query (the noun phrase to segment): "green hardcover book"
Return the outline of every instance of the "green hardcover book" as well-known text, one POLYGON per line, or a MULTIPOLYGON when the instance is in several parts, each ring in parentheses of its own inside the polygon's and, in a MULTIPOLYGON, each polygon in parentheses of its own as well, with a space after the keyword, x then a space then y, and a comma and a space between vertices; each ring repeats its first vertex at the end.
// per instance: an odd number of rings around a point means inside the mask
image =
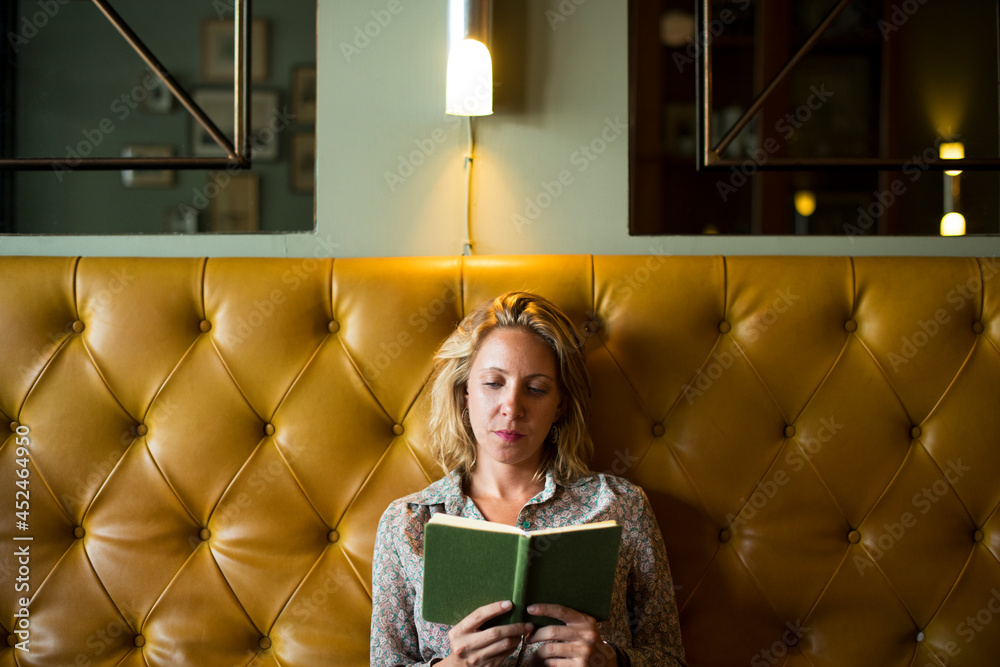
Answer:
POLYGON ((530 620, 536 627, 562 622, 551 618, 526 615, 525 608, 534 603, 561 604, 601 620, 608 618, 622 528, 613 521, 526 532, 512 526, 437 513, 431 518, 424 529, 423 617, 426 621, 454 625, 480 606, 503 600, 512 600, 513 609, 486 625, 499 625, 530 620))

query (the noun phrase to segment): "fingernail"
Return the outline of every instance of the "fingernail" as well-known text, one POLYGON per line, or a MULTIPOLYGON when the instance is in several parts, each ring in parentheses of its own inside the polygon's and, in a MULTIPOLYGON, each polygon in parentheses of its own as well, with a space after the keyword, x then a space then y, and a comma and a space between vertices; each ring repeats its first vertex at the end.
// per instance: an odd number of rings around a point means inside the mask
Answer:
POLYGON ((527 612, 533 614, 534 614, 538 611, 538 607, 536 605, 532 605, 527 608, 527 612))
POLYGON ((528 622, 527 621, 524 625, 524 634, 530 633, 532 631, 533 627, 532 623, 528 622))
POLYGON ((512 606, 512 602, 508 601, 503 601, 500 606, 504 609, 510 609, 512 606))

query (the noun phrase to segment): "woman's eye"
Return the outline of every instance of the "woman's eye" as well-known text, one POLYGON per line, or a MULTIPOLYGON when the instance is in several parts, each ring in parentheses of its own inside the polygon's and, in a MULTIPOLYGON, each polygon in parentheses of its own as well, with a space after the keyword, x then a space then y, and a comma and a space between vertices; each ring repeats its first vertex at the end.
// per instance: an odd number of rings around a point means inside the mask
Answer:
POLYGON ((528 389, 534 393, 543 395, 548 393, 548 392, 545 388, 539 387, 531 387, 528 389))

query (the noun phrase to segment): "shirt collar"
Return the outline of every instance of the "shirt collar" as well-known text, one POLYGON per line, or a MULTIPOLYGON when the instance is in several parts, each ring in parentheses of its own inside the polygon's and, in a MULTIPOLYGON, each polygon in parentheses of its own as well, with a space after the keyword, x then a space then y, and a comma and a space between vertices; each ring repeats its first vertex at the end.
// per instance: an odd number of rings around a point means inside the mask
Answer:
POLYGON ((461 477, 456 470, 452 470, 444 477, 434 482, 422 490, 414 494, 408 502, 413 505, 446 505, 449 499, 456 499, 464 495, 461 488, 461 477))
POLYGON ((551 500, 555 493, 557 485, 551 470, 546 470, 545 479, 543 490, 530 499, 525 505, 540 504, 551 500))
MULTIPOLYGON (((462 477, 456 470, 452 470, 445 476, 415 494, 408 502, 413 505, 444 505, 446 514, 460 515, 466 503, 467 499, 462 489, 462 477)), ((531 498, 525 505, 540 504, 551 500, 555 494, 558 486, 551 471, 546 471, 543 490, 531 498)))

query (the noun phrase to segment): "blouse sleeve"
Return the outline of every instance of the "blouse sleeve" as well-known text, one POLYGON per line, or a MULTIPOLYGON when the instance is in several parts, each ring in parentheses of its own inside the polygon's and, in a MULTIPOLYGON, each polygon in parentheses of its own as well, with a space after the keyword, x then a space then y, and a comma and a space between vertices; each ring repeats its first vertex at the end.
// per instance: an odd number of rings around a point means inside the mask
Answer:
POLYGON ((629 611, 629 624, 632 630, 632 644, 621 648, 631 662, 632 667, 684 667, 686 663, 681 639, 679 620, 673 585, 665 548, 657 522, 645 493, 640 489, 631 513, 633 524, 627 528, 632 532, 634 555, 627 586, 627 604, 629 611))
POLYGON ((370 664, 393 667, 430 665, 421 661, 418 636, 414 621, 414 608, 415 592, 413 584, 408 580, 399 553, 403 540, 406 519, 406 508, 393 504, 383 513, 378 527, 374 551, 372 577, 372 610, 370 656, 370 664))

